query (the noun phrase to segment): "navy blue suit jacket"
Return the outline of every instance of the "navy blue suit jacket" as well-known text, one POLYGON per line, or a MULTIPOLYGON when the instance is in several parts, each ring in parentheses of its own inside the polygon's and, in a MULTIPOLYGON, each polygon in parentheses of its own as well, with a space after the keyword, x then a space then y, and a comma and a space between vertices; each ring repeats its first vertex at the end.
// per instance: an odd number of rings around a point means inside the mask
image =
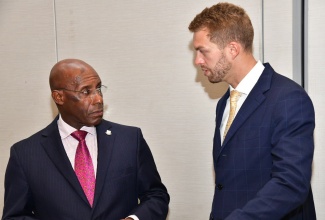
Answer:
POLYGON ((3 214, 3 219, 26 219, 61 220, 119 220, 131 214, 137 215, 140 220, 165 220, 168 212, 169 196, 165 187, 162 183, 152 156, 139 128, 124 126, 103 120, 96 128, 98 144, 98 159, 95 194, 93 208, 91 208, 81 187, 64 149, 59 132, 56 118, 49 126, 25 140, 18 142, 12 147, 5 178, 5 200, 3 214), (111 135, 106 134, 107 129, 111 131, 111 135))
POLYGON ((310 185, 314 145, 313 140, 313 133, 315 125, 314 109, 311 100, 303 89, 293 81, 275 72, 269 64, 264 64, 265 68, 261 76, 238 112, 221 146, 220 130, 219 130, 223 114, 229 94, 229 89, 219 101, 216 110, 216 126, 213 151, 215 174, 215 191, 212 208, 211 219, 244 220, 252 219, 267 220, 293 219, 298 220, 316 220, 312 194, 310 185))

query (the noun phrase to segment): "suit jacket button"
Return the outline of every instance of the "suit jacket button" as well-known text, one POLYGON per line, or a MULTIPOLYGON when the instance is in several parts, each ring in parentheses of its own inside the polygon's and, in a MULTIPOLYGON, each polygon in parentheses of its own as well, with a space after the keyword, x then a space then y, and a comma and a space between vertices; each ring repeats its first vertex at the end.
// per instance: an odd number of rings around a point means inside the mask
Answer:
POLYGON ((223 185, 222 184, 218 184, 217 186, 218 190, 222 190, 223 189, 223 185))

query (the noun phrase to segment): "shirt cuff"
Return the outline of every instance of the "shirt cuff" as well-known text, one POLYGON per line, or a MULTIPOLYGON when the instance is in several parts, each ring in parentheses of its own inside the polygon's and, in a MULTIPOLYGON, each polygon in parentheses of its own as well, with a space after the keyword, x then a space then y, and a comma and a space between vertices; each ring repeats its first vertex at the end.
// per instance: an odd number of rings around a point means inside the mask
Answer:
POLYGON ((135 220, 139 220, 139 218, 135 215, 131 215, 127 217, 134 219, 135 220))

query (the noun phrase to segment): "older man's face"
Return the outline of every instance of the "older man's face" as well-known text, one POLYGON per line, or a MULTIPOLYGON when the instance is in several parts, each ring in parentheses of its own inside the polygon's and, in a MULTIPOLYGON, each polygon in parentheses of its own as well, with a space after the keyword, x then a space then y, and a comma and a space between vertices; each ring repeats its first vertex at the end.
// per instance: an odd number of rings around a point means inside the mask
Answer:
POLYGON ((100 123, 102 119, 103 115, 103 99, 102 95, 100 91, 101 87, 101 80, 95 70, 91 67, 83 66, 83 67, 74 69, 74 71, 68 72, 66 77, 67 81, 66 85, 64 89, 62 89, 64 99, 62 104, 60 110, 61 115, 64 121, 73 127, 79 129, 83 126, 94 126, 100 123))

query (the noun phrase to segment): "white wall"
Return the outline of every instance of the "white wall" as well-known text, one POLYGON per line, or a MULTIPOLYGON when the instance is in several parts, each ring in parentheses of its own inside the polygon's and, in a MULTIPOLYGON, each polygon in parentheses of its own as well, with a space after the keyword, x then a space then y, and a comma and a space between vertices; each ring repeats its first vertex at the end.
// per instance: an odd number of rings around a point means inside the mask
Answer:
MULTIPOLYGON (((104 98, 106 105, 105 118, 116 122, 141 127, 145 137, 153 152, 158 168, 171 196, 169 220, 190 218, 199 220, 208 219, 213 192, 212 141, 214 129, 215 107, 218 100, 227 88, 226 84, 211 85, 193 63, 194 55, 191 45, 192 34, 186 29, 194 16, 206 7, 215 4, 216 0, 196 1, 177 1, 173 0, 155 1, 146 0, 123 1, 100 0, 93 2, 82 0, 31 1, 19 0, 0 0, 0 83, 2 90, 0 114, 0 211, 3 205, 3 179, 11 145, 17 141, 30 135, 47 125, 53 119, 57 112, 51 100, 48 85, 49 71, 57 59, 72 58, 83 59, 94 67, 100 75, 104 84, 109 88, 104 98)), ((272 3, 265 4, 264 12, 267 8, 265 24, 265 61, 269 61, 275 69, 292 77, 292 41, 286 37, 290 32, 291 17, 281 12, 281 16, 276 13, 277 7, 267 5, 272 3), (278 17, 277 23, 288 18, 288 27, 274 25, 274 17, 278 17), (290 46, 285 47, 274 40, 284 30, 286 34, 277 40, 290 46), (279 28, 276 32, 268 31, 274 28, 279 28)), ((261 32, 262 20, 262 8, 260 0, 245 1, 241 0, 234 0, 230 2, 243 6, 249 14, 255 28, 254 54, 259 59, 262 54, 261 32)), ((313 182, 317 187, 324 179, 320 171, 324 163, 318 159, 315 163, 315 173, 319 172, 319 177, 313 182)), ((292 4, 285 3, 287 13, 292 11, 292 4)), ((324 204, 325 198, 318 195, 318 204, 324 204)), ((315 194, 320 194, 322 189, 314 188, 315 194)), ((314 66, 320 68, 319 63, 314 66)))
POLYGON ((53 4, 49 1, 27 1, 21 0, 17 1, 5 0, 0 0, 0 88, 2 88, 0 100, 1 105, 0 110, 0 216, 2 216, 4 185, 3 187, 5 170, 9 156, 9 149, 12 144, 30 135, 45 126, 53 117, 52 109, 53 105, 50 100, 50 95, 48 85, 48 80, 49 70, 55 61, 55 35, 53 23, 53 4))
POLYGON ((313 101, 316 114, 316 129, 314 134, 315 140, 315 145, 313 173, 312 183, 317 214, 318 219, 322 220, 325 219, 325 211, 324 207, 325 201, 325 162, 324 158, 325 152, 324 138, 325 128, 325 119, 324 115, 325 107, 325 98, 323 97, 325 93, 325 86, 324 88, 325 77, 323 65, 324 59, 323 55, 325 47, 325 25, 324 21, 325 1, 321 0, 308 0, 309 7, 308 8, 308 76, 307 80, 308 84, 308 91, 313 101))
POLYGON ((264 0, 264 61, 269 62, 276 71, 290 78, 293 78, 293 68, 292 64, 293 60, 293 53, 292 55, 293 48, 292 41, 293 43, 292 34, 292 18, 293 14, 292 9, 292 1, 286 0, 264 0))

